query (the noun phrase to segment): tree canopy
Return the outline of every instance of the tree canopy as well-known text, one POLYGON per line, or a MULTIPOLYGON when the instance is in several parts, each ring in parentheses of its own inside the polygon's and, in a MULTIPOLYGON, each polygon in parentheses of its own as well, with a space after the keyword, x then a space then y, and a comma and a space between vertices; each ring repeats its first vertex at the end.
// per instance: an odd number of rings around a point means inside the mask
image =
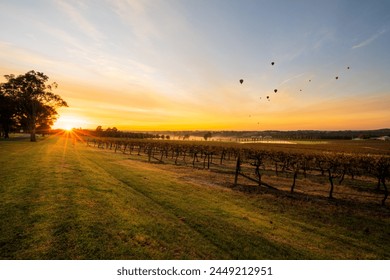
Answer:
POLYGON ((206 141, 212 137, 212 133, 210 132, 208 132, 205 134, 204 135, 203 137, 206 141))
POLYGON ((2 129, 4 133, 4 137, 7 138, 10 129, 12 125, 16 126, 29 132, 31 141, 36 141, 36 135, 37 129, 48 129, 54 122, 58 115, 57 108, 62 107, 68 107, 67 103, 58 95, 53 93, 52 90, 58 87, 57 83, 48 84, 49 77, 41 72, 30 71, 25 74, 17 76, 12 74, 4 76, 7 82, 0 84, 0 120, 2 129))

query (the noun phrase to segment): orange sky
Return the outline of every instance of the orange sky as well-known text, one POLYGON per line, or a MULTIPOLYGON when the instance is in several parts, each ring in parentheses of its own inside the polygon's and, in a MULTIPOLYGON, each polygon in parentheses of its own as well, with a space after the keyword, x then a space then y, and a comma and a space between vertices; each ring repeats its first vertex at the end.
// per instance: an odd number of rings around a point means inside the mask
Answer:
POLYGON ((81 127, 94 129, 99 125, 126 130, 224 130, 375 129, 389 127, 390 108, 390 54, 388 50, 390 20, 386 12, 390 6, 389 1, 363 2, 355 3, 353 9, 345 3, 336 6, 324 1, 312 6, 311 2, 275 1, 213 1, 207 5, 202 1, 138 1, 74 2, 58 0, 49 3, 37 0, 33 3, 0 3, 0 25, 9 27, 0 29, 0 74, 23 74, 31 70, 43 72, 60 85, 56 92, 69 103, 69 108, 59 109, 60 117, 55 127, 81 127))
POLYGON ((95 128, 101 124, 104 128, 115 126, 119 129, 128 130, 261 130, 322 129, 330 130, 347 129, 371 129, 388 127, 390 118, 390 111, 388 107, 390 100, 390 94, 363 95, 352 98, 346 97, 340 98, 335 96, 327 100, 313 99, 302 102, 286 93, 282 96, 274 96, 270 102, 229 97, 225 98, 217 93, 213 96, 203 97, 207 102, 201 102, 182 100, 160 95, 151 91, 119 91, 111 89, 96 88, 92 86, 75 86, 66 83, 58 89, 58 93, 66 99, 71 107, 60 110, 61 116, 55 127, 60 127, 71 123, 74 127, 95 128))

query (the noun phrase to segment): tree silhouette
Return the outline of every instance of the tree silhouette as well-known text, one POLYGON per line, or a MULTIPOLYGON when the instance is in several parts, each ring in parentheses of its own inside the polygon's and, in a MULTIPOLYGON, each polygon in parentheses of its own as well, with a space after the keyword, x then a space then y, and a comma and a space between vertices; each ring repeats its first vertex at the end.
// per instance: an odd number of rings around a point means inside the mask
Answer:
POLYGON ((212 137, 212 133, 210 132, 206 132, 208 133, 204 134, 203 138, 207 141, 208 139, 212 137))
POLYGON ((63 106, 68 107, 67 103, 58 95, 54 94, 52 90, 57 87, 57 83, 47 84, 49 78, 41 72, 30 71, 23 75, 16 76, 12 74, 4 76, 8 82, 1 84, 1 89, 2 95, 7 96, 14 102, 16 114, 14 118, 19 124, 21 126, 30 132, 30 141, 36 142, 36 130, 38 126, 45 127, 52 125, 56 119, 58 114, 56 109, 63 106))
POLYGON ((9 138, 9 133, 11 128, 15 123, 15 118, 17 110, 16 108, 17 108, 15 100, 5 91, 2 85, 0 85, 0 137, 4 132, 4 137, 5 139, 9 138))

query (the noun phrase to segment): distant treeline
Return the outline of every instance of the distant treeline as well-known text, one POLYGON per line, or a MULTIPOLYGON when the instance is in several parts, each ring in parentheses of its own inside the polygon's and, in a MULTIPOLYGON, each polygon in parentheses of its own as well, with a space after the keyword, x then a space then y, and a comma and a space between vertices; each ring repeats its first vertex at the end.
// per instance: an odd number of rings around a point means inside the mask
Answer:
MULTIPOLYGON (((309 130, 285 131, 268 130, 266 131, 212 131, 213 138, 223 137, 226 138, 258 138, 271 137, 276 139, 295 140, 301 140, 322 139, 326 140, 335 139, 343 140, 344 139, 348 140, 356 138, 365 139, 375 138, 385 136, 390 136, 390 129, 380 129, 376 130, 349 130, 331 131, 309 130)), ((178 136, 183 135, 188 135, 194 136, 203 137, 206 131, 179 131, 171 132, 167 131, 162 133, 178 136)))
POLYGON ((77 133, 98 137, 126 138, 137 139, 181 139, 185 140, 191 137, 201 137, 206 140, 212 138, 216 140, 220 138, 228 138, 232 140, 237 139, 261 139, 261 138, 265 139, 300 140, 340 140, 363 139, 368 139, 386 136, 390 136, 390 129, 366 130, 351 130, 331 131, 309 130, 285 131, 268 130, 266 131, 206 131, 202 130, 190 131, 162 131, 140 132, 123 131, 119 130, 115 127, 103 129, 102 126, 98 126, 95 130, 85 129, 76 129, 77 133))
POLYGON ((76 132, 80 134, 88 135, 98 137, 122 138, 139 139, 170 139, 170 136, 161 134, 142 132, 135 132, 123 131, 119 130, 115 127, 112 128, 108 127, 107 129, 103 129, 102 126, 98 126, 95 130, 77 129, 75 129, 76 132))

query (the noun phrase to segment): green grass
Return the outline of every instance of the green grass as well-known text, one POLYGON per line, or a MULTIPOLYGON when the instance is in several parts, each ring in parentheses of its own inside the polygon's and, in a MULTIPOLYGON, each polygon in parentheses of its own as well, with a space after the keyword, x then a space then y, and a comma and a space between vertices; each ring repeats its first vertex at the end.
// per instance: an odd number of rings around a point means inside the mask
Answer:
POLYGON ((186 174, 197 172, 198 176, 207 176, 207 172, 190 168, 151 164, 128 159, 124 155, 88 147, 84 144, 63 137, 53 136, 32 144, 26 140, 0 141, 0 259, 7 259, 390 259, 390 212, 388 208, 362 206, 361 209, 326 201, 309 201, 271 194, 247 194, 224 187, 188 180, 186 174))

